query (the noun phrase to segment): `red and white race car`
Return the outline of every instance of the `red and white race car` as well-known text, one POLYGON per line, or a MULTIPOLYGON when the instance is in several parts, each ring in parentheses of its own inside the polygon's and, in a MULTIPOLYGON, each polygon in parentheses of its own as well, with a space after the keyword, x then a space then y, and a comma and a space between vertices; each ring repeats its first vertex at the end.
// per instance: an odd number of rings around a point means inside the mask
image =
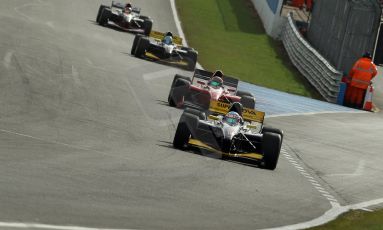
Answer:
POLYGON ((175 107, 181 107, 185 106, 195 108, 201 110, 208 110, 211 101, 220 101, 228 103, 239 102, 246 108, 254 109, 255 105, 255 99, 254 95, 248 92, 240 91, 237 89, 239 80, 232 77, 226 76, 220 71, 211 72, 199 69, 196 69, 192 78, 179 75, 175 75, 171 87, 168 98, 169 105, 175 107))

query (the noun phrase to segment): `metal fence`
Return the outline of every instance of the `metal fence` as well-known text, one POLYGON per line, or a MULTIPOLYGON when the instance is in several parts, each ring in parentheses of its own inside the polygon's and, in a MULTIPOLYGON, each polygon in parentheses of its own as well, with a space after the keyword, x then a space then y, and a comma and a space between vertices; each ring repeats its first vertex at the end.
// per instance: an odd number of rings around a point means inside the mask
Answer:
POLYGON ((314 6, 309 28, 308 33, 308 41, 329 61, 339 70, 343 72, 349 72, 354 62, 366 51, 373 51, 376 36, 379 26, 381 10, 379 0, 317 0, 314 6))
POLYGON ((285 48, 291 60, 296 67, 318 91, 328 102, 336 102, 339 91, 339 84, 343 74, 339 71, 338 71, 322 56, 304 39, 298 31, 291 13, 287 17, 286 23, 282 32, 282 40, 285 48))

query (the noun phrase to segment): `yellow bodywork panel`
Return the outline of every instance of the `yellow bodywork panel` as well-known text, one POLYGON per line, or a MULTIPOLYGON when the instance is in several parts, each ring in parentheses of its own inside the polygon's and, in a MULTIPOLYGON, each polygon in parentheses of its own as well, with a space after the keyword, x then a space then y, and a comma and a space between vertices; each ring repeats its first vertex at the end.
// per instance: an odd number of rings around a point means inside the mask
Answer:
MULTIPOLYGON (((243 108, 243 113, 242 115, 244 120, 257 122, 262 123, 264 119, 265 113, 261 111, 259 111, 252 109, 247 108, 243 108)), ((230 104, 225 102, 217 101, 211 101, 209 110, 220 114, 224 114, 228 113, 230 106, 230 104)))
POLYGON ((208 150, 209 151, 219 154, 222 154, 231 157, 237 157, 250 158, 258 160, 262 160, 263 159, 263 155, 258 153, 223 153, 223 152, 212 147, 200 141, 200 140, 190 138, 188 143, 191 145, 208 150))
POLYGON ((183 66, 187 66, 189 62, 181 60, 179 61, 171 61, 166 59, 162 59, 159 57, 150 52, 145 52, 145 56, 146 56, 151 59, 158 60, 156 61, 161 61, 171 64, 177 64, 183 66))
MULTIPOLYGON (((149 36, 157 40, 158 40, 162 41, 165 36, 165 33, 161 32, 155 31, 152 30, 149 36)), ((177 45, 182 46, 182 41, 183 41, 181 37, 175 36, 173 34, 172 38, 173 36, 173 43, 177 45)))

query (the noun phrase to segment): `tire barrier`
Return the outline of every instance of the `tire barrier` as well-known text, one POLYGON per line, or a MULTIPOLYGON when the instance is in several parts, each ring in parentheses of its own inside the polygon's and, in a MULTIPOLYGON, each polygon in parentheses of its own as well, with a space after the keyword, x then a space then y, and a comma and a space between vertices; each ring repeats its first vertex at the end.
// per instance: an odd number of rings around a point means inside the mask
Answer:
POLYGON ((318 91, 323 97, 323 98, 329 102, 336 103, 338 98, 340 82, 343 74, 337 70, 305 40, 299 32, 292 17, 292 12, 288 16, 282 32, 282 41, 287 52, 293 64, 318 91))

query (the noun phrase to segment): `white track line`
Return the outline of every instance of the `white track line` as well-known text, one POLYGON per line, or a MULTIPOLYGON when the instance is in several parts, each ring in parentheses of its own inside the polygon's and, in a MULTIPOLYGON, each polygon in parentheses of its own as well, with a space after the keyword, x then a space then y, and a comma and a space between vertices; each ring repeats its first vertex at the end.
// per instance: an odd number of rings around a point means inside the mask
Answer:
POLYGON ((322 197, 330 201, 330 204, 333 206, 331 207, 336 207, 340 206, 338 200, 337 202, 336 198, 331 195, 330 194, 329 192, 324 189, 322 185, 310 175, 302 165, 295 160, 293 158, 285 149, 282 149, 281 152, 283 152, 283 156, 294 166, 301 175, 308 179, 308 183, 309 181, 315 189, 316 190, 320 193, 322 197))
POLYGON ((335 219, 340 215, 351 210, 358 210, 358 209, 371 211, 372 210, 366 208, 369 207, 382 204, 383 202, 383 198, 373 200, 356 204, 344 206, 338 206, 334 205, 334 207, 329 210, 319 217, 309 221, 297 224, 287 226, 283 226, 274 228, 262 229, 265 230, 289 230, 304 229, 322 225, 335 219))
MULTIPOLYGON (((181 24, 176 7, 175 0, 170 0, 171 7, 174 19, 175 24, 178 32, 179 36, 183 38, 183 46, 189 47, 184 33, 182 28, 181 24)), ((203 69, 203 67, 198 63, 197 62, 196 68, 201 69, 203 69)))

